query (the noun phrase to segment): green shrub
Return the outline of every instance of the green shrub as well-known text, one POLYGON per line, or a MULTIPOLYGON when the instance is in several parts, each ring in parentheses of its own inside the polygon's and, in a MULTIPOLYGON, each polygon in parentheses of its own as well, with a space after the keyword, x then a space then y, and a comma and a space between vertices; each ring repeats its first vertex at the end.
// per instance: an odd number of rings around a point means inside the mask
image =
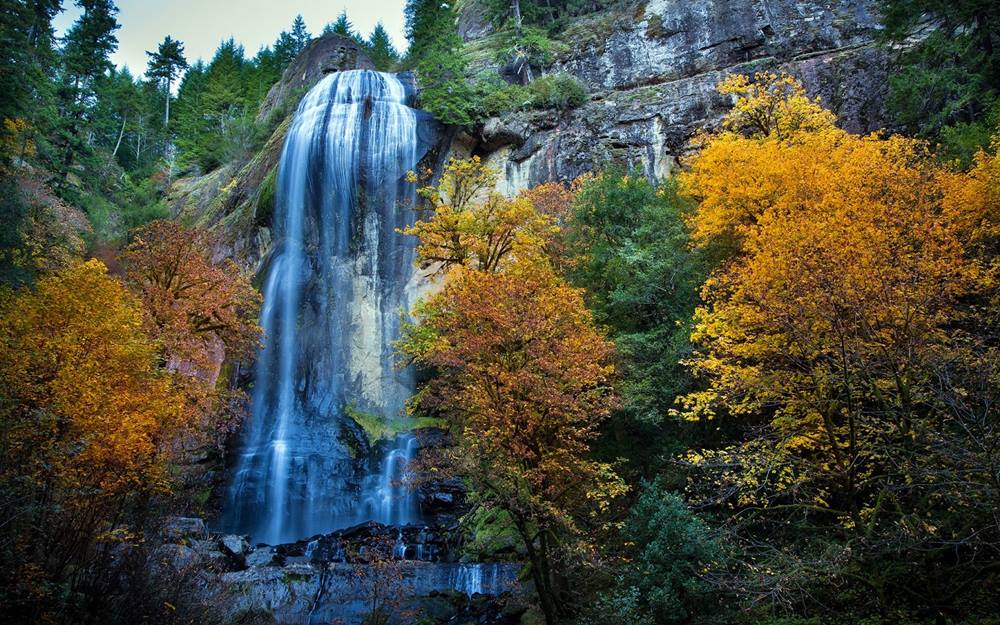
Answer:
POLYGON ((554 108, 562 110, 579 107, 587 101, 587 91, 583 84, 573 76, 561 73, 543 76, 531 82, 527 87, 531 95, 531 103, 534 108, 554 108))
POLYGON ((652 616, 642 607, 641 592, 636 586, 627 584, 626 580, 619 580, 619 584, 614 589, 600 593, 592 605, 578 621, 578 625, 604 625, 610 623, 620 623, 632 625, 657 625, 652 616))
POLYGON ((560 45, 548 38, 544 30, 534 27, 524 27, 519 37, 513 28, 499 32, 497 38, 497 47, 494 59, 501 64, 506 64, 521 59, 534 67, 545 67, 552 63, 555 54, 560 45))
POLYGON ((565 110, 577 107, 586 102, 587 96, 586 87, 571 75, 561 73, 541 76, 527 85, 508 84, 495 72, 482 75, 478 78, 475 89, 476 98, 479 103, 478 115, 480 119, 513 111, 537 109, 554 109, 565 110))
POLYGON ((688 621, 693 614, 705 614, 712 588, 703 580, 704 572, 720 566, 723 558, 723 553, 707 525, 693 513, 679 496, 664 489, 659 482, 643 483, 643 492, 630 514, 625 530, 626 539, 636 546, 634 584, 657 623, 678 623, 688 621))

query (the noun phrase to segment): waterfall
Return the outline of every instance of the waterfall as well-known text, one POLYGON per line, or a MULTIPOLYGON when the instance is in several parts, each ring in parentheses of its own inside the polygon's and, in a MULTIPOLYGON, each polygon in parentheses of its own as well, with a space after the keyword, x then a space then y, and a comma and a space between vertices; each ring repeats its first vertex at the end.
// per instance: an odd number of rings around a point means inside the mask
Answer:
POLYGON ((275 243, 264 284, 262 318, 266 338, 257 361, 250 419, 245 428, 221 523, 226 531, 250 534, 253 540, 273 544, 291 541, 366 520, 402 524, 420 518, 414 495, 397 483, 416 446, 411 436, 400 436, 381 467, 366 475, 364 458, 358 460, 357 429, 346 414, 348 408, 390 419, 398 417, 413 389, 412 373, 395 367, 392 344, 399 336, 401 313, 411 305, 413 244, 396 231, 412 221, 414 189, 403 180, 427 150, 420 138, 428 116, 408 106, 412 91, 395 75, 359 70, 328 75, 303 97, 289 129, 279 164, 274 229, 275 243))

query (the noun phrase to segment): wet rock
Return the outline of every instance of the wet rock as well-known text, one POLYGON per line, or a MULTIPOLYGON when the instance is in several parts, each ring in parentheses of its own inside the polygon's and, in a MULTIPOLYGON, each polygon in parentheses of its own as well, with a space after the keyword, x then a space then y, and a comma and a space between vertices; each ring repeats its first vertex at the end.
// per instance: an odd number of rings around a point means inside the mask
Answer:
POLYGON ((235 535, 222 535, 218 541, 218 545, 221 550, 231 556, 241 558, 245 557, 251 550, 247 537, 235 535))
POLYGON ((161 536, 165 541, 180 542, 186 539, 208 539, 208 532, 203 519, 198 518, 178 517, 171 517, 165 522, 161 530, 161 536))
POLYGON ((530 135, 534 132, 530 124, 524 119, 518 116, 506 116, 502 117, 493 117, 485 121, 479 134, 484 148, 491 151, 507 145, 512 145, 519 147, 525 143, 530 135))
POLYGON ((245 536, 231 535, 224 535, 219 538, 217 543, 220 551, 228 557, 236 568, 243 568, 247 567, 246 556, 252 550, 245 536))
POLYGON ((265 546, 256 549, 245 556, 245 563, 247 567, 255 567, 270 566, 274 564, 275 552, 272 547, 265 546))
POLYGON ((169 572, 178 573, 201 567, 203 559, 196 550, 185 545, 175 544, 162 544, 154 550, 152 557, 156 570, 161 573, 169 572))

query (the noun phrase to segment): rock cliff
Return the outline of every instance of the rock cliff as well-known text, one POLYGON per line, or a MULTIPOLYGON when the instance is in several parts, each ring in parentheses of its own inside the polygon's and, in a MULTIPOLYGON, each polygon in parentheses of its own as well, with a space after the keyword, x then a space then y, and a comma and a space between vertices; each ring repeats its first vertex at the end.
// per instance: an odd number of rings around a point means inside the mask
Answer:
MULTIPOLYGON (((789 72, 802 80, 808 91, 837 114, 842 126, 857 133, 893 126, 885 107, 891 56, 876 41, 879 33, 878 0, 622 0, 610 9, 575 19, 560 35, 557 55, 543 73, 571 73, 588 89, 588 101, 577 109, 519 111, 486 120, 472 131, 448 133, 437 153, 461 156, 477 154, 501 172, 499 191, 510 194, 549 180, 569 180, 613 162, 638 169, 653 178, 668 175, 691 150, 691 140, 698 131, 715 126, 732 102, 714 90, 726 74, 768 70, 789 72)), ((334 34, 315 40, 291 65, 263 102, 257 121, 274 130, 264 147, 249 161, 230 164, 205 176, 177 180, 169 194, 170 206, 181 219, 217 230, 222 240, 219 252, 256 272, 270 247, 270 220, 274 202, 275 172, 289 119, 303 93, 327 73, 373 66, 357 43, 334 34)), ((467 0, 461 4, 458 26, 471 51, 487 49, 494 34, 480 0, 467 0)), ((482 70, 499 69, 488 55, 473 60, 482 70)))
MULTIPOLYGON (((884 107, 889 57, 875 42, 880 29, 875 0, 649 0, 619 3, 615 8, 579 19, 561 34, 564 50, 545 72, 568 72, 584 83, 591 94, 588 102, 575 110, 518 112, 487 120, 474 134, 458 138, 452 147, 454 154, 480 153, 502 173, 501 190, 508 193, 549 180, 568 180, 612 161, 640 169, 651 177, 665 176, 690 149, 690 139, 701 129, 714 127, 731 102, 716 93, 715 86, 726 74, 768 70, 789 72, 802 80, 808 91, 836 113, 845 128, 860 133, 892 125, 884 107)), ((463 3, 459 24, 462 34, 474 45, 492 36, 477 0, 463 3)))

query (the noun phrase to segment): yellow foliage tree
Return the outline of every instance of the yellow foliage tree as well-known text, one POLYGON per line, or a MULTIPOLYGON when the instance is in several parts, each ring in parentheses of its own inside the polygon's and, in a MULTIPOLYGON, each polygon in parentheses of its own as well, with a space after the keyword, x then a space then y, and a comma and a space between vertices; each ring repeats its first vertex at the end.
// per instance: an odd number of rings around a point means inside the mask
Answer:
MULTIPOLYGON (((697 245, 721 247, 729 260, 704 284, 693 337, 698 349, 689 363, 708 386, 684 398, 684 415, 696 420, 727 416, 765 419, 764 433, 732 448, 690 454, 693 465, 716 469, 721 477, 706 496, 730 495, 732 505, 826 514, 862 543, 854 549, 873 549, 876 535, 911 544, 929 541, 949 523, 955 536, 974 536, 973 522, 949 517, 909 527, 902 510, 927 517, 941 511, 929 502, 945 496, 977 506, 994 498, 976 486, 996 460, 985 440, 974 441, 981 454, 968 454, 969 436, 982 416, 962 408, 967 404, 991 406, 989 386, 997 381, 996 353, 978 332, 980 311, 967 303, 993 289, 974 241, 996 237, 996 204, 988 198, 998 189, 995 163, 984 155, 971 175, 946 171, 921 142, 900 137, 856 136, 835 128, 832 116, 810 101, 788 77, 757 76, 764 84, 750 85, 743 77, 726 80, 721 89, 739 98, 721 133, 711 137, 681 177, 682 191, 700 203, 689 219, 697 245), (963 465, 963 486, 947 486, 927 476, 963 465), (970 393, 986 393, 972 402, 970 393)), ((884 589, 883 571, 867 571, 871 585, 884 589)))
MULTIPOLYGON (((494 191, 497 175, 476 156, 469 159, 452 159, 447 163, 437 186, 425 186, 417 191, 428 205, 422 220, 402 232, 419 238, 417 253, 422 262, 428 265, 439 264, 441 272, 460 265, 490 272, 498 271, 506 260, 541 254, 545 244, 558 229, 550 217, 536 211, 529 198, 523 195, 509 199, 494 191)), ((411 181, 417 178, 411 174, 411 181)))
POLYGON ((108 541, 128 534, 123 531, 144 507, 143 500, 168 488, 164 452, 175 435, 184 428, 184 399, 173 390, 169 375, 156 366, 156 345, 144 334, 141 304, 116 279, 109 277, 103 264, 94 259, 38 281, 36 289, 4 295, 0 304, 0 488, 0 525, 18 540, 5 546, 2 579, 5 594, 28 623, 45 609, 47 593, 82 583, 100 557, 109 557, 108 541))
POLYGON ((439 186, 420 190, 433 209, 430 217, 405 231, 419 237, 418 261, 440 264, 445 276, 443 287, 413 310, 418 323, 408 324, 397 348, 417 364, 436 371, 409 404, 412 411, 443 417, 457 437, 456 445, 435 455, 434 471, 451 470, 470 482, 476 502, 483 509, 501 511, 511 522, 531 562, 531 574, 548 624, 572 610, 569 569, 591 549, 588 532, 607 511, 611 501, 627 490, 611 465, 589 458, 590 444, 617 401, 611 382, 613 345, 599 332, 579 290, 571 287, 552 268, 553 238, 559 231, 552 218, 567 214, 572 192, 555 185, 507 199, 494 192, 495 174, 477 158, 449 161, 439 186), (550 215, 537 211, 532 200, 544 205, 550 215))

